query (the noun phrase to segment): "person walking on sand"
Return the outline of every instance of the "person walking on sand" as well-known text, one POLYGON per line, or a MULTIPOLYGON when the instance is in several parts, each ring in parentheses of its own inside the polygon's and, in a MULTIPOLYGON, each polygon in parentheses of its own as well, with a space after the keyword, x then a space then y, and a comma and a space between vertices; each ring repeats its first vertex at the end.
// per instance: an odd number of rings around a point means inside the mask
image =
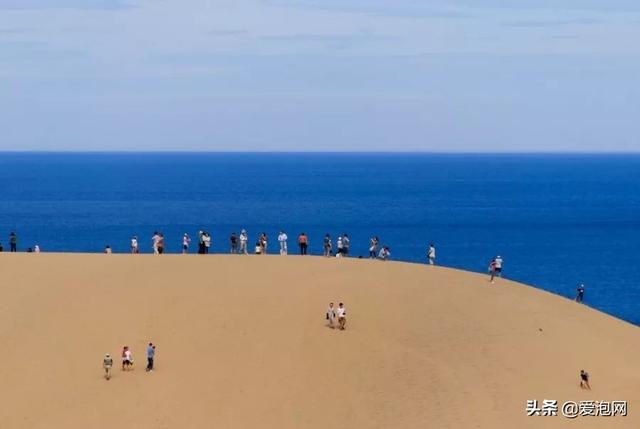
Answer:
POLYGON ((343 234, 342 241, 343 248, 342 251, 342 255, 345 257, 349 256, 350 246, 350 240, 347 234, 343 234))
POLYGON ((582 370, 580 372, 580 387, 583 389, 591 390, 591 388, 589 382, 589 375, 586 371, 582 370))
POLYGON ((110 245, 106 245, 104 251, 105 254, 112 254, 112 249, 110 245))
POLYGON ((17 235, 14 233, 16 232, 11 232, 10 235, 9 239, 10 247, 10 252, 17 252, 17 235))
POLYGON ((280 247, 280 255, 287 255, 288 252, 287 247, 287 239, 288 239, 287 235, 284 231, 280 231, 278 238, 278 240, 280 247))
POLYGON ((247 249, 248 241, 248 236, 246 230, 243 229, 240 234, 240 253, 245 254, 243 255, 248 255, 248 247, 247 249))
POLYGON ((236 232, 232 232, 229 238, 230 246, 230 253, 233 254, 237 254, 238 252, 238 238, 236 234, 236 232))
POLYGON ((186 233, 184 233, 182 241, 182 253, 184 254, 188 254, 189 250, 189 246, 191 241, 190 236, 186 233))
POLYGON ((336 310, 333 302, 331 302, 327 310, 326 315, 326 320, 328 321, 328 325, 331 329, 335 329, 336 310))
POLYGON ((429 246, 427 253, 427 257, 429 265, 434 265, 435 263, 436 255, 436 251, 435 247, 433 243, 432 242, 429 246))
POLYGON ((377 250, 379 242, 379 238, 376 236, 370 237, 369 255, 370 258, 376 258, 377 254, 377 250))
POLYGON ((110 380, 111 375, 111 371, 113 364, 113 360, 110 355, 110 354, 106 353, 104 358, 103 361, 103 366, 105 373, 105 378, 106 380, 110 380))
POLYGON ((146 369, 147 372, 152 372, 154 368, 155 347, 155 345, 154 344, 150 342, 147 347, 147 359, 148 363, 146 369))
POLYGON ((337 311, 337 315, 339 327, 340 330, 345 330, 346 322, 346 310, 343 304, 344 303, 339 303, 339 305, 337 311))
POLYGON ((133 236, 131 239, 130 244, 131 253, 134 254, 138 254, 139 252, 138 244, 138 240, 137 236, 133 236))
POLYGON ((324 256, 327 257, 331 256, 332 250, 332 244, 331 239, 329 234, 327 233, 324 238, 323 242, 324 256))
POLYGON ((489 266, 489 270, 491 274, 490 282, 493 284, 495 281, 495 277, 501 277, 503 261, 500 255, 499 255, 494 259, 492 260, 489 266))
POLYGON ((303 231, 298 237, 298 243, 300 251, 300 255, 307 255, 308 243, 308 239, 305 233, 303 231))
POLYGON ((575 300, 576 302, 581 303, 583 302, 585 287, 584 289, 584 284, 580 284, 577 288, 577 292, 575 300))
POLYGON ((337 249, 336 253, 336 257, 341 257, 343 256, 342 251, 343 253, 343 238, 341 235, 337 237, 336 243, 337 249))
POLYGON ((124 371, 129 368, 133 366, 133 361, 132 352, 128 346, 124 346, 122 352, 121 356, 122 358, 122 370, 124 371))

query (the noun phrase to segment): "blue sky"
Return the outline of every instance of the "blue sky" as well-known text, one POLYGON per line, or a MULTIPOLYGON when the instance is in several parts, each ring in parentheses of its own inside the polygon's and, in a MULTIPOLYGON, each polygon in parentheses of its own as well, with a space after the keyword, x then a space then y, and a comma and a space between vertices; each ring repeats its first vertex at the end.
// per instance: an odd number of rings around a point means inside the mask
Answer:
POLYGON ((640 151, 640 0, 448 0, 4 0, 0 0, 0 150, 187 150, 278 151, 640 151))

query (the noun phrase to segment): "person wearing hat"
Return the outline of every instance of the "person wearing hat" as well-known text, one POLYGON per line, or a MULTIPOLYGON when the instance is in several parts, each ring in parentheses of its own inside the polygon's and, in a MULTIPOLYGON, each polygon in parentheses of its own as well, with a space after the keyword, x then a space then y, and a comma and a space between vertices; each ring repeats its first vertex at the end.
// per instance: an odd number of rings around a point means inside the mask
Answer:
POLYGON ((106 380, 109 380, 110 378, 111 369, 113 365, 113 360, 110 355, 110 354, 106 353, 103 362, 103 367, 105 371, 105 376, 106 380))

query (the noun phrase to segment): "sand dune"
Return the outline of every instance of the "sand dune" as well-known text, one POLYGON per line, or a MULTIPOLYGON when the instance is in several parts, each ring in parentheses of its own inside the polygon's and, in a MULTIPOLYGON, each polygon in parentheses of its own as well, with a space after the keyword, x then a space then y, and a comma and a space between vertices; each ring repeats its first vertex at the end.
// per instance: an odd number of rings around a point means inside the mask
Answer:
POLYGON ((444 268, 366 260, 306 257, 242 256, 0 254, 0 339, 3 349, 0 371, 0 428, 392 428, 544 428, 567 427, 600 428, 640 428, 640 330, 634 326, 559 297, 504 280, 491 287, 484 276, 444 268), (528 399, 629 401, 628 417, 526 417, 525 404, 528 399), (345 302, 349 318, 346 332, 326 328, 324 311, 329 300, 345 302), (137 362, 134 370, 123 374, 117 366, 122 345, 131 345, 137 362), (149 340, 157 344, 156 371, 150 374, 144 372, 144 346, 149 340), (112 380, 102 378, 101 361, 107 351, 117 359, 112 380), (592 392, 580 390, 577 375, 582 367, 592 374, 592 392))

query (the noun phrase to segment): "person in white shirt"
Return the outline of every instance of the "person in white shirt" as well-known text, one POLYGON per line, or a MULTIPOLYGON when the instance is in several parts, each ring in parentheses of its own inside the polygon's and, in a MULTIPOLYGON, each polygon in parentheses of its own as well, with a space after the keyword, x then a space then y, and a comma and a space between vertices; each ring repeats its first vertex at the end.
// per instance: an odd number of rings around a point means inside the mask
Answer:
POLYGON ((337 248, 336 257, 342 257, 343 247, 343 238, 342 236, 338 236, 336 243, 337 248))
POLYGON ((124 346, 123 348, 122 355, 122 369, 123 371, 133 366, 133 361, 132 352, 128 346, 124 346))
POLYGON ((186 232, 183 236, 182 245, 183 243, 183 248, 182 252, 183 254, 187 254, 188 253, 189 245, 191 240, 188 234, 186 232))
POLYGON ((204 248, 204 253, 208 255, 209 251, 211 244, 211 237, 209 233, 208 232, 204 232, 203 238, 204 248))
POLYGON ((391 254, 390 249, 387 247, 382 247, 378 255, 378 259, 386 261, 390 256, 391 254))
POLYGON ((278 237, 278 241, 280 246, 280 254, 283 255, 287 255, 287 241, 288 237, 286 233, 284 231, 280 231, 280 233, 278 237))
POLYGON ((343 246, 342 251, 342 256, 346 257, 349 256, 350 246, 350 240, 347 234, 344 234, 342 238, 342 242, 343 246))
POLYGON ((427 254, 428 261, 429 265, 435 265, 436 251, 434 244, 432 242, 429 246, 427 254))
POLYGON ((37 243, 34 247, 34 253, 41 253, 39 252, 41 251, 39 246, 37 243))
POLYGON ((137 254, 139 253, 138 246, 138 240, 137 236, 133 236, 131 240, 131 253, 133 254, 137 254))
POLYGON ((159 254, 159 250, 160 236, 158 232, 156 231, 152 237, 153 251, 154 254, 159 254))
POLYGON ((492 260, 489 266, 490 276, 491 274, 490 282, 494 284, 495 278, 496 276, 501 277, 502 268, 503 262, 502 258, 498 255, 497 257, 492 260))
POLYGON ((339 303, 339 305, 337 311, 337 315, 339 327, 340 330, 345 330, 346 320, 346 310, 343 304, 344 303, 339 303))
POLYGON ((247 244, 248 240, 248 236, 246 230, 243 229, 240 234, 239 241, 240 239, 240 253, 247 255, 248 253, 247 244))
POLYGON ((331 329, 335 329, 336 310, 333 302, 331 302, 327 310, 326 315, 326 320, 328 321, 328 325, 331 329))
POLYGON ((379 237, 375 236, 370 239, 369 256, 371 258, 376 258, 376 255, 379 242, 379 237))

